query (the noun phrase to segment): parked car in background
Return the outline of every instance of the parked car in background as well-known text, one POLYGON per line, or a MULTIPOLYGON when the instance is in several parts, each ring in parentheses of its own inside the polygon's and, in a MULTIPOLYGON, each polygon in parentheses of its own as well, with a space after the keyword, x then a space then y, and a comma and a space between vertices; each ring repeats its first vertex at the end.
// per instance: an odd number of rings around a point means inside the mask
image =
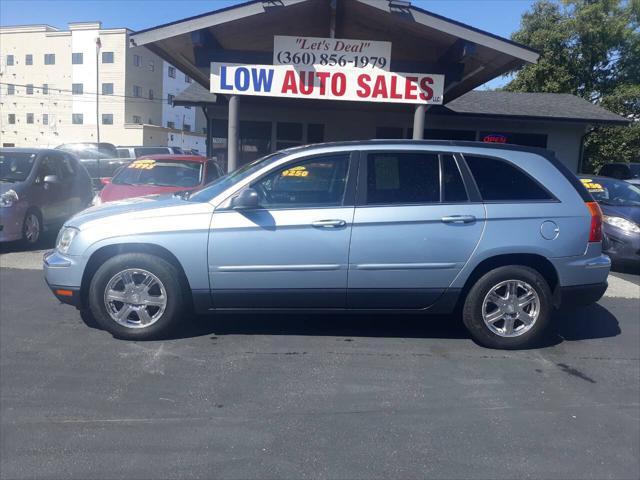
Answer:
POLYGON ((180 155, 185 153, 183 151, 180 147, 154 146, 117 146, 117 152, 119 157, 133 159, 149 155, 172 154, 180 155))
POLYGON ((22 240, 29 245, 37 244, 44 229, 58 227, 71 216, 88 206, 93 195, 91 180, 86 170, 73 155, 62 151, 49 149, 1 148, 0 156, 0 241, 22 240))
POLYGON ((594 198, 600 205, 603 212, 604 250, 606 254, 610 256, 613 261, 619 263, 629 263, 640 270, 640 188, 625 181, 606 177, 581 175, 581 180, 594 198))
POLYGON ((75 155, 86 169, 93 181, 94 186, 99 189, 102 185, 99 179, 112 177, 115 172, 122 166, 130 162, 130 160, 117 157, 119 156, 115 146, 109 143, 66 143, 55 148, 66 151, 75 155))
POLYGON ((183 149, 183 153, 185 154, 192 155, 204 156, 198 150, 194 149, 183 149))
POLYGON ((601 177, 612 177, 620 180, 624 180, 637 185, 640 185, 640 163, 630 162, 632 163, 616 162, 614 163, 609 163, 602 166, 598 173, 601 177))
POLYGON ((222 171, 216 162, 199 156, 175 155, 151 155, 134 160, 130 164, 118 171, 115 175, 94 198, 94 204, 154 194, 178 192, 187 192, 199 189, 223 175, 222 171))
MULTIPOLYGON (((63 302, 90 309, 99 324, 118 338, 147 339, 165 335, 185 318, 183 313, 192 305, 198 313, 233 310, 337 311, 451 313, 459 306, 465 324, 476 342, 492 348, 520 348, 537 343, 552 320, 553 307, 596 302, 606 290, 611 259, 602 254, 601 210, 579 180, 547 150, 469 142, 360 141, 291 148, 254 161, 189 196, 149 196, 90 208, 68 221, 60 234, 56 249, 44 256, 45 276, 53 293, 63 302)), ((141 166, 124 169, 135 184, 148 170, 141 166)))

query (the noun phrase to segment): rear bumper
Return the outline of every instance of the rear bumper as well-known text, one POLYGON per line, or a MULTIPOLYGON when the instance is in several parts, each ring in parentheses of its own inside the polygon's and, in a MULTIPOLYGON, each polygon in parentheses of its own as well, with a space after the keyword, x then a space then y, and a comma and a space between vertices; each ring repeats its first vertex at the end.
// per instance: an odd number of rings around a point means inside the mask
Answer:
POLYGON ((561 287, 557 290, 554 300, 554 304, 556 308, 563 307, 569 307, 584 306, 592 304, 601 299, 608 287, 608 282, 603 282, 601 283, 582 285, 577 285, 561 287))

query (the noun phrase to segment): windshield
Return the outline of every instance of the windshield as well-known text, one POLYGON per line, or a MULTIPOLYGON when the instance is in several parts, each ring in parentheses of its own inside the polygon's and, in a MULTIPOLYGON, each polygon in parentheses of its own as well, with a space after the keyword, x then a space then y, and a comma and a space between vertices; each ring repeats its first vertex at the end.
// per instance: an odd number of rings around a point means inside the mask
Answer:
POLYGON ((36 154, 23 152, 0 152, 0 180, 8 182, 17 182, 26 180, 32 169, 36 159, 36 154))
POLYGON ((248 177, 260 169, 284 157, 285 154, 277 152, 263 157, 245 165, 231 173, 221 177, 206 186, 202 189, 194 193, 189 197, 189 201, 200 202, 205 202, 209 201, 221 193, 226 189, 248 177))
POLYGON ((640 206, 640 188, 634 185, 624 181, 606 178, 598 178, 594 179, 586 178, 580 179, 589 191, 595 200, 603 204, 621 206, 640 206))
POLYGON ((158 161, 150 159, 140 159, 133 162, 126 167, 121 169, 112 179, 112 183, 118 185, 148 185, 174 187, 192 187, 197 186, 201 183, 202 175, 202 163, 198 162, 164 160, 158 161))

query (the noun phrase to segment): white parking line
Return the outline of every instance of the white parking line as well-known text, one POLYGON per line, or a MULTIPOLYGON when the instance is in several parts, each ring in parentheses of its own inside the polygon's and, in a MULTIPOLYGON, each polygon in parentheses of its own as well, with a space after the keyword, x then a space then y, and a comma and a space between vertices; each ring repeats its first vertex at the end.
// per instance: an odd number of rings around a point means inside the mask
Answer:
MULTIPOLYGON (((39 251, 19 252, 13 252, 0 254, 0 268, 24 269, 31 270, 42 270, 42 257, 45 250, 37 250, 39 251)), ((640 286, 630 281, 615 276, 615 272, 608 277, 609 285, 604 297, 632 299, 640 299, 640 286)))

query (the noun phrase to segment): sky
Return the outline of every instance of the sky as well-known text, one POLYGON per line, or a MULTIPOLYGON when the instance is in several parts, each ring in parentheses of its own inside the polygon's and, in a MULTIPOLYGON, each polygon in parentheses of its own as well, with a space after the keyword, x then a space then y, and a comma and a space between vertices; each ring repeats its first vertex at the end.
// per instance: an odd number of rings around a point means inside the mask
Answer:
MULTIPOLYGON (((47 24, 60 28, 66 28, 69 22, 102 20, 104 28, 126 27, 132 30, 140 30, 218 9, 242 2, 239 0, 0 0, 0 25, 47 24)), ((519 28, 521 15, 531 7, 533 0, 412 0, 413 5, 507 38, 519 28)), ((486 84, 486 88, 493 88, 503 85, 507 79, 500 78, 486 84)))

